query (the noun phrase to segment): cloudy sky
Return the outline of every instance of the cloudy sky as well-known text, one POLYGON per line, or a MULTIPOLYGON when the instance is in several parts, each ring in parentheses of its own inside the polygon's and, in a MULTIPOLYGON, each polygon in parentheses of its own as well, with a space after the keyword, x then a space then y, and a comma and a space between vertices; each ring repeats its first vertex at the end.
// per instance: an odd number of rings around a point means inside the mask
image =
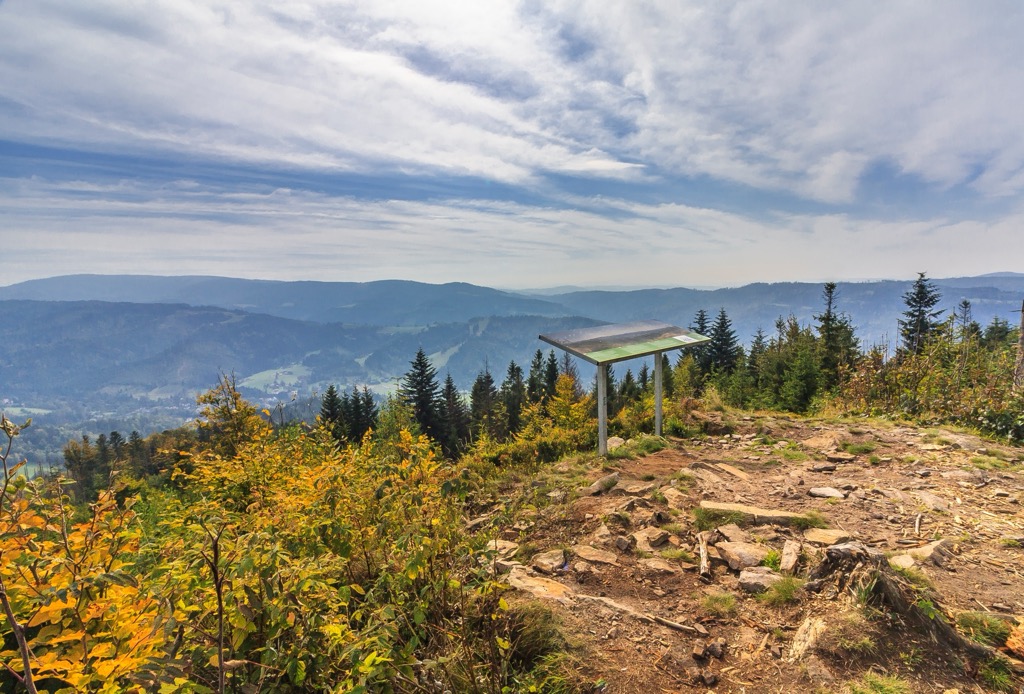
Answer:
POLYGON ((0 0, 0 284, 67 273, 208 274, 279 279, 465 281, 501 287, 588 286, 719 286, 761 281, 938 277, 1024 270, 1024 7, 1018 2, 786 2, 391 0, 245 2, 241 0, 0 0))

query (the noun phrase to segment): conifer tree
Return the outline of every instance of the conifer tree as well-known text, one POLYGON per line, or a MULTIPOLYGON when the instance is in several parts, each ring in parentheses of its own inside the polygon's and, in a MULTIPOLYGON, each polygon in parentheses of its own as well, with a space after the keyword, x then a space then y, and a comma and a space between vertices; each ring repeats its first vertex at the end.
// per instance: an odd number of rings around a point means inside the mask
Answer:
POLYGON ((559 372, 558 363, 554 350, 550 350, 545 365, 545 376, 544 380, 545 386, 545 395, 547 399, 554 395, 559 372))
POLYGON ((823 390, 830 390, 838 385, 841 368, 852 363, 858 352, 859 345, 849 318, 835 311, 837 283, 829 282, 824 285, 823 296, 825 303, 825 311, 813 317, 819 322, 817 327, 819 339, 818 346, 820 377, 820 385, 823 390))
POLYGON ((573 383, 575 396, 577 399, 583 397, 583 391, 580 376, 573 356, 566 352, 562 352, 561 364, 559 370, 559 375, 567 375, 571 377, 573 383))
POLYGON ((521 412, 527 401, 526 388, 522 370, 514 360, 509 363, 505 380, 502 384, 500 393, 501 401, 505 408, 506 422, 505 428, 508 435, 517 434, 521 427, 521 412))
POLYGON ((736 334, 732 328, 730 320, 723 306, 711 328, 708 360, 713 371, 726 374, 731 373, 735 367, 739 357, 739 344, 736 334))
POLYGON ((668 398, 673 398, 675 394, 675 380, 673 370, 670 364, 669 357, 664 352, 661 356, 662 360, 662 375, 663 383, 662 385, 663 397, 668 398))
POLYGON ((646 361, 644 361, 639 369, 637 379, 637 383, 641 391, 646 391, 650 382, 650 373, 646 361))
POLYGON ((441 395, 443 426, 443 432, 441 442, 442 448, 446 456, 451 459, 457 459, 470 439, 470 418, 462 394, 458 391, 450 374, 447 374, 441 395))
MULTIPOLYGON (((693 358, 699 373, 702 378, 707 377, 710 373, 712 368, 711 343, 706 342, 692 347, 686 351, 693 358)), ((693 324, 689 327, 697 333, 706 337, 713 337, 711 330, 712 330, 707 313, 704 309, 700 309, 695 316, 693 324)), ((683 352, 681 352, 678 360, 683 360, 683 352)))
POLYGON ((640 399, 641 389, 630 369, 627 369, 619 385, 618 394, 620 406, 625 406, 640 399))
POLYGON ((498 392, 493 379, 487 368, 478 375, 473 384, 470 395, 470 419, 472 432, 475 437, 483 433, 496 438, 502 438, 495 423, 498 400, 498 392))
POLYGON ((440 387, 436 379, 436 371, 428 359, 423 349, 420 348, 411 364, 410 370, 405 374, 399 388, 399 395, 412 409, 413 416, 425 434, 435 441, 439 441, 442 432, 440 387))
POLYGON ((343 400, 339 395, 334 384, 330 384, 321 399, 321 406, 319 416, 322 424, 331 434, 334 439, 340 442, 346 439, 345 417, 343 400))
POLYGON ((941 299, 941 295, 937 287, 921 272, 910 289, 902 296, 906 307, 900 325, 901 336, 903 341, 903 347, 908 353, 919 354, 923 350, 927 339, 938 327, 940 323, 936 320, 942 311, 934 308, 941 299))
POLYGON ((530 403, 541 403, 545 398, 546 393, 545 384, 545 373, 544 358, 542 350, 538 349, 535 353, 530 365, 530 368, 526 386, 527 390, 527 397, 530 403))

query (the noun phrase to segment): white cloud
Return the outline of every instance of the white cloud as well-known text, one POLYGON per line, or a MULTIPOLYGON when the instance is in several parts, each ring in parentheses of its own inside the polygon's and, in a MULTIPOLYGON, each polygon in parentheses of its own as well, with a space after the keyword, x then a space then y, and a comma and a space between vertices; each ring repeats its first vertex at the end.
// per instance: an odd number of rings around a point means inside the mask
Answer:
POLYGON ((1006 260, 1024 256, 1024 241, 1019 234, 1024 214, 1014 214, 995 222, 934 219, 902 222, 837 215, 778 215, 768 220, 679 204, 642 204, 607 199, 602 212, 529 206, 512 202, 455 199, 429 202, 360 200, 284 189, 222 193, 186 180, 155 189, 128 182, 104 187, 88 184, 56 185, 39 179, 0 185, 0 215, 5 219, 4 280, 9 283, 38 276, 83 272, 167 274, 212 274, 283 279, 364 280, 399 278, 435 282, 458 280, 493 286, 532 287, 568 284, 705 286, 743 284, 756 281, 820 281, 825 279, 906 278, 923 269, 933 276, 969 275, 1009 268, 1006 260))
POLYGON ((62 2, 11 0, 0 7, 0 93, 26 107, 25 115, 8 123, 9 136, 139 151, 156 148, 291 166, 363 170, 384 165, 416 171, 466 174, 523 183, 548 170, 617 176, 645 164, 678 176, 709 176, 825 201, 855 201, 859 178, 872 162, 884 161, 942 187, 971 182, 984 195, 1019 195, 1024 184, 1024 143, 1017 134, 1024 100, 1024 13, 1014 4, 913 3, 793 4, 742 0, 730 3, 566 1, 540 4, 459 2, 453 0, 259 3, 153 0, 142 5, 106 0, 70 8, 62 2))

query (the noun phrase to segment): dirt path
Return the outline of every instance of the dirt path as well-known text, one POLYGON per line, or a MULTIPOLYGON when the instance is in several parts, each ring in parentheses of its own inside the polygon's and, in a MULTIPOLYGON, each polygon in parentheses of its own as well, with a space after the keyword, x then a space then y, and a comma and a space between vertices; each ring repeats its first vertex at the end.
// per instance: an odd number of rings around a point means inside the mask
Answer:
POLYGON ((891 426, 878 422, 820 421, 774 416, 751 416, 722 424, 723 435, 672 442, 672 447, 642 458, 609 460, 603 469, 578 469, 566 462, 539 479, 547 506, 499 532, 502 539, 517 543, 522 566, 512 565, 512 584, 551 603, 579 644, 588 676, 604 682, 606 692, 787 692, 840 691, 868 671, 898 677, 916 692, 993 691, 991 683, 969 661, 959 660, 895 620, 858 605, 854 595, 797 590, 792 601, 774 606, 741 587, 739 573, 725 562, 745 542, 754 553, 772 553, 760 563, 777 564, 799 542, 797 578, 819 562, 826 546, 845 537, 887 554, 910 578, 931 582, 934 608, 953 622, 963 610, 990 613, 1013 625, 1013 616, 1024 617, 1024 452, 962 433, 891 426), (693 512, 703 501, 738 504, 823 518, 831 534, 786 524, 758 524, 727 517, 709 526, 728 525, 710 538, 711 577, 699 576, 699 532, 693 512), (590 482, 617 472, 616 485, 597 495, 581 494, 578 480, 582 471, 590 482), (803 654, 796 652, 813 619, 820 619, 822 635, 803 654), (528 565, 551 550, 563 550, 544 574, 528 565))

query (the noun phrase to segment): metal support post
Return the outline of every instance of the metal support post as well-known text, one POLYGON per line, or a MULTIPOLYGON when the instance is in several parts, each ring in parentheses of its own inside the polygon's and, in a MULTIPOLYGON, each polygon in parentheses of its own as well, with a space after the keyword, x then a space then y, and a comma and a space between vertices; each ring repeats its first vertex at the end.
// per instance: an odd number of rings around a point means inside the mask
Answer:
POLYGON ((598 401, 597 406, 598 410, 599 442, 599 455, 603 456, 607 455, 607 364, 603 363, 597 365, 597 395, 598 401))
POLYGON ((663 365, 663 352, 655 352, 654 387, 655 427, 655 436, 661 436, 662 432, 662 411, 663 365))

